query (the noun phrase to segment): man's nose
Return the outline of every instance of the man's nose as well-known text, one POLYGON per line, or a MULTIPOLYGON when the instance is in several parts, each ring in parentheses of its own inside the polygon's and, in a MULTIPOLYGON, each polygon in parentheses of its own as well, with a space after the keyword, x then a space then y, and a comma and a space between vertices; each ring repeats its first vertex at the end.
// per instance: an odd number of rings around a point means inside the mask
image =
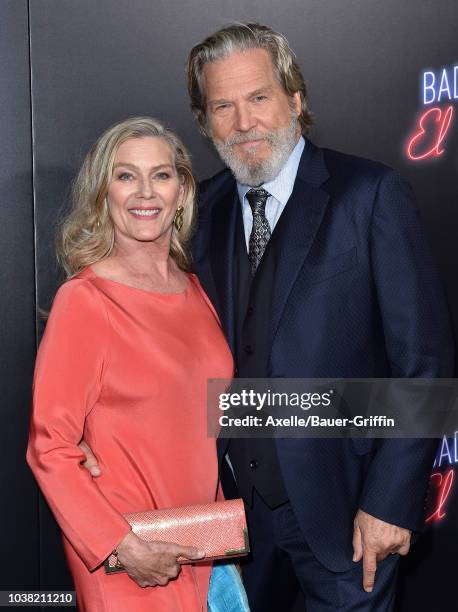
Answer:
POLYGON ((257 124, 257 120, 255 116, 251 111, 248 105, 240 105, 236 108, 235 123, 235 129, 242 132, 246 132, 254 128, 257 124))

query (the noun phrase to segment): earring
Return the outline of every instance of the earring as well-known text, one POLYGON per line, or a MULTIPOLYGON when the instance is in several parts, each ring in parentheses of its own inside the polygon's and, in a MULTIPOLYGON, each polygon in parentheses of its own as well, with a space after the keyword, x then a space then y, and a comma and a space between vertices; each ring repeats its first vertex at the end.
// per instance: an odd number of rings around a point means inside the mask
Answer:
POLYGON ((97 231, 100 231, 102 227, 102 219, 107 216, 108 216, 108 205, 107 200, 105 197, 104 202, 102 208, 99 215, 97 215, 95 226, 97 231))
POLYGON ((179 206, 176 211, 174 218, 173 223, 178 232, 181 230, 183 223, 183 214, 184 210, 183 206, 179 206))

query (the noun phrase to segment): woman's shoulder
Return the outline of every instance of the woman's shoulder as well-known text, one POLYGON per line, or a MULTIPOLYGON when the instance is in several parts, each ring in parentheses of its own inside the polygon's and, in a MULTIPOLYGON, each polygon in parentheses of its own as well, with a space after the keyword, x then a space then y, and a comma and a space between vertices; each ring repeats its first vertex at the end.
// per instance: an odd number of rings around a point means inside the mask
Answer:
POLYGON ((51 313, 56 310, 63 310, 82 316, 86 316, 92 312, 101 310, 102 306, 102 302, 97 288, 92 281, 94 276, 87 267, 86 269, 62 283, 58 289, 54 298, 51 313))
POLYGON ((201 284, 198 277, 195 273, 190 272, 186 274, 188 274, 190 281, 194 286, 200 296, 204 301, 211 311, 219 323, 219 318, 215 307, 207 294, 201 284))
POLYGON ((189 280, 189 283, 193 285, 197 290, 200 293, 204 295, 207 297, 201 284, 198 277, 195 273, 191 272, 186 272, 186 275, 189 280))
POLYGON ((45 350, 59 350, 64 354, 73 347, 78 347, 79 355, 84 355, 86 351, 95 354, 105 354, 110 333, 109 319, 103 302, 96 287, 92 283, 90 278, 78 275, 64 282, 59 288, 54 298, 40 346, 41 354, 45 350))

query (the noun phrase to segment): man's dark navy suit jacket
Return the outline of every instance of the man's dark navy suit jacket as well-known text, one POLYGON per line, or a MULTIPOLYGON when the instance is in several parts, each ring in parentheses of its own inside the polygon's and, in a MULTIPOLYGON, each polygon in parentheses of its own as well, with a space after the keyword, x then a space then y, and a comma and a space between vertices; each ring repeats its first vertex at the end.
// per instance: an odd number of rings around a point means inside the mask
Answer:
MULTIPOLYGON (((338 378, 453 377, 453 341, 444 294, 421 227, 410 189, 393 170, 381 164, 317 147, 306 140, 293 191, 287 205, 288 212, 282 244, 278 252, 268 334, 271 347, 267 377, 338 378)), ((332 571, 345 571, 351 566, 353 522, 358 507, 385 521, 414 530, 421 530, 427 484, 437 442, 413 439, 276 439, 276 446, 285 486, 305 538, 317 558, 332 571)), ((193 244, 194 267, 203 286, 215 306, 232 349, 234 345, 234 247, 238 198, 235 180, 227 169, 201 185, 199 226, 193 244)), ((226 449, 225 440, 218 441, 220 460, 226 449)))

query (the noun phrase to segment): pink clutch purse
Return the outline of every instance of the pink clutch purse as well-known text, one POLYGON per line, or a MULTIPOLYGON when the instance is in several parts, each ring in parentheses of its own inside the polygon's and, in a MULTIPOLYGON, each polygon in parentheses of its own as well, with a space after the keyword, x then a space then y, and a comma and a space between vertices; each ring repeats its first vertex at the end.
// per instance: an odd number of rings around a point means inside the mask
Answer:
MULTIPOLYGON (((146 541, 156 541, 171 542, 184 546, 192 546, 205 551, 206 555, 201 561, 205 561, 242 556, 250 553, 245 513, 242 499, 237 499, 198 505, 154 510, 125 514, 124 518, 130 523, 132 530, 137 536, 146 541)), ((106 573, 125 571, 114 553, 104 563, 106 573)), ((193 563, 198 562, 179 557, 178 563, 193 563)))

